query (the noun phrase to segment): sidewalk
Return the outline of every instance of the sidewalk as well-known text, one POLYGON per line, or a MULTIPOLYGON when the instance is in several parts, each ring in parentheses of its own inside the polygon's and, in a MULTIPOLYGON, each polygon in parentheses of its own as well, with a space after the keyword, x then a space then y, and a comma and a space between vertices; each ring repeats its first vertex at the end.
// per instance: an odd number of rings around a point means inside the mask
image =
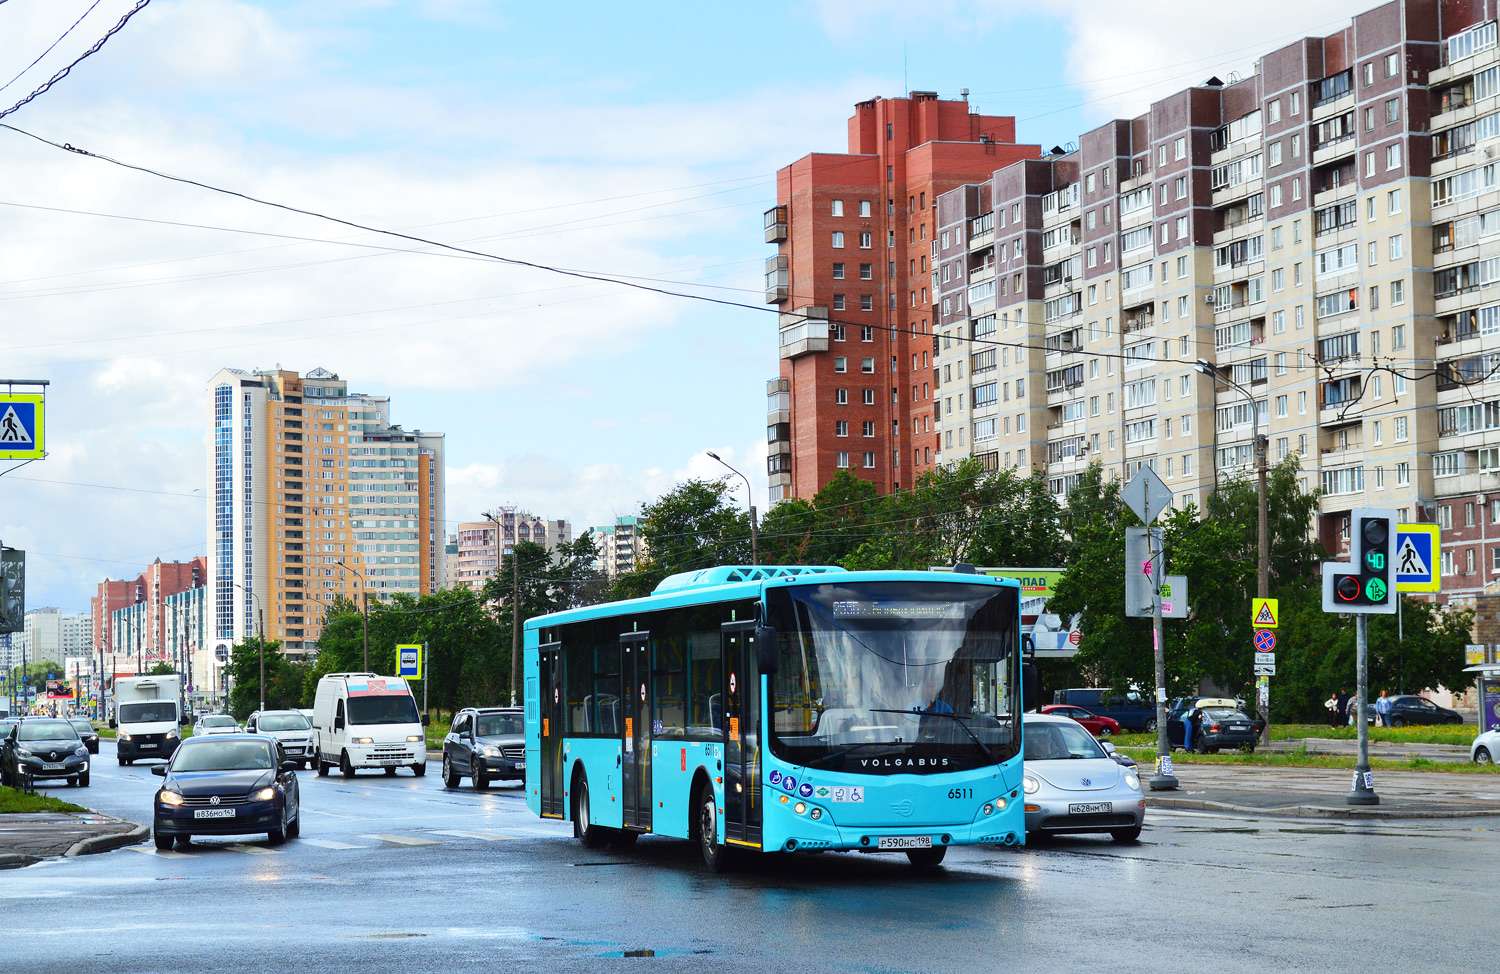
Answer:
POLYGON ((27 865, 45 858, 69 857, 107 851, 142 841, 149 835, 149 827, 94 812, 78 813, 23 813, 0 815, 0 869, 27 865))
MULTIPOLYGON (((1424 819, 1500 816, 1500 776, 1401 771, 1376 771, 1374 777, 1379 806, 1352 806, 1344 803, 1352 782, 1352 771, 1329 769, 1226 767, 1178 764, 1173 768, 1180 787, 1174 791, 1145 791, 1149 807, 1225 812, 1253 818, 1424 819)), ((1151 767, 1141 766, 1143 785, 1150 781, 1151 767)))

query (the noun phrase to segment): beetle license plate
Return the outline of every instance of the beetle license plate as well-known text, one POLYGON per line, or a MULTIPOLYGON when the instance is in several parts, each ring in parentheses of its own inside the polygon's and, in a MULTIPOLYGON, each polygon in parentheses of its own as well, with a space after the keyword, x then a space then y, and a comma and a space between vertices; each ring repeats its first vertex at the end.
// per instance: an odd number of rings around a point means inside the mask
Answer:
POLYGON ((232 808, 222 808, 194 809, 194 819, 214 819, 231 818, 235 817, 236 809, 232 808))
POLYGON ((43 770, 49 771, 64 770, 65 765, 61 763, 47 763, 43 765, 43 770))
POLYGON ((1109 813, 1113 811, 1113 802, 1098 802, 1096 803, 1073 803, 1069 804, 1069 814, 1076 815, 1080 814, 1109 813))
POLYGON ((887 836, 878 838, 878 848, 896 850, 919 849, 932 848, 932 841, 930 836, 887 836))

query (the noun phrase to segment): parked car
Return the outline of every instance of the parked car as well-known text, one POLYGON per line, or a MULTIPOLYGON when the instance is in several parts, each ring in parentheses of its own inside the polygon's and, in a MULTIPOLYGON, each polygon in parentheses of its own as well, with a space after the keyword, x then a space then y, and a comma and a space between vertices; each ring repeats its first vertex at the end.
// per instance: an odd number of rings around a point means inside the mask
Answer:
POLYGON ((470 777, 476 789, 485 790, 492 780, 525 779, 524 711, 520 708, 468 708, 455 715, 449 733, 445 738, 442 775, 447 788, 457 788, 463 776, 470 777))
POLYGON ((1455 711, 1435 705, 1427 699, 1417 695, 1399 695, 1389 698, 1390 705, 1389 716, 1392 726, 1458 724, 1463 724, 1463 717, 1455 711))
POLYGON ((1492 764, 1500 753, 1500 727, 1479 734, 1471 744, 1471 760, 1477 764, 1492 764))
POLYGON ((1054 691, 1052 703, 1058 705, 1066 704, 1082 708, 1095 715, 1115 719, 1126 731, 1154 733, 1156 729, 1156 713, 1154 707, 1137 692, 1132 691, 1122 695, 1105 688, 1072 688, 1054 691))
POLYGON ((242 732, 239 725, 230 714, 204 714, 197 719, 193 729, 193 735, 198 737, 216 734, 233 734, 242 732))
POLYGON ((16 723, 0 746, 0 784, 14 786, 19 783, 23 771, 35 779, 66 778, 69 783, 81 787, 89 787, 89 753, 78 732, 68 720, 53 718, 25 718, 16 723))
POLYGON ((316 758, 311 721, 297 710, 255 711, 247 718, 244 729, 246 733, 257 734, 271 737, 281 743, 286 758, 304 764, 308 769, 312 768, 316 758))
POLYGON ((193 835, 235 835, 265 832, 273 845, 300 835, 300 797, 296 773, 298 763, 285 758, 275 741, 259 735, 214 735, 184 741, 166 765, 151 768, 153 773, 166 778, 154 797, 153 834, 156 849, 169 849, 174 841, 186 846, 193 835))
POLYGON ((99 735, 90 719, 81 717, 69 718, 69 723, 77 730, 81 739, 91 754, 97 754, 99 750, 99 735))
MULTIPOLYGON (((1254 752, 1262 728, 1259 722, 1253 720, 1236 708, 1224 706, 1220 703, 1197 707, 1204 713, 1201 727, 1195 734, 1193 750, 1202 753, 1215 753, 1224 748, 1236 748, 1249 752, 1254 752)), ((1185 729, 1181 718, 1186 709, 1176 712, 1168 727, 1168 740, 1171 747, 1183 747, 1185 738, 1185 729)))
POLYGON ((1113 718, 1097 715, 1081 707, 1053 704, 1041 708, 1040 713, 1067 717, 1075 720, 1084 726, 1096 737, 1109 737, 1122 732, 1122 726, 1113 718))
POLYGON ((1117 841, 1133 841, 1138 838, 1144 821, 1145 802, 1136 768, 1120 764, 1080 724, 1069 718, 1037 713, 1024 715, 1024 768, 1023 781, 1027 835, 1078 833, 1108 833, 1117 841))

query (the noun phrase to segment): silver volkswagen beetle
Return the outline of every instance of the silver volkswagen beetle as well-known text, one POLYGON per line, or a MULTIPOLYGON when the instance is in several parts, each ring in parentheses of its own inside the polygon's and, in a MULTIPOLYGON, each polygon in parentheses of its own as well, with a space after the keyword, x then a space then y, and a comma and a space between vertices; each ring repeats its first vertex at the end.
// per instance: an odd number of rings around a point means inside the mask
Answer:
POLYGON ((1024 718, 1024 758, 1025 825, 1028 835, 1074 833, 1108 833, 1118 842, 1136 841, 1143 826, 1145 804, 1139 776, 1134 767, 1122 765, 1096 741, 1086 728, 1070 718, 1028 713, 1024 718))

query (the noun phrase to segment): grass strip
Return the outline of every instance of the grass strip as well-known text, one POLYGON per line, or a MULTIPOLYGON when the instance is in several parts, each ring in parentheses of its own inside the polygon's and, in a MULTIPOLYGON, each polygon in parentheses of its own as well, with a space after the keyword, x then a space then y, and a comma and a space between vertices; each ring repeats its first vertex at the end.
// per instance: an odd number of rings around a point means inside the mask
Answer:
POLYGON ((68 813, 88 812, 89 810, 74 804, 49 796, 29 793, 7 787, 0 787, 0 814, 51 812, 68 813))

